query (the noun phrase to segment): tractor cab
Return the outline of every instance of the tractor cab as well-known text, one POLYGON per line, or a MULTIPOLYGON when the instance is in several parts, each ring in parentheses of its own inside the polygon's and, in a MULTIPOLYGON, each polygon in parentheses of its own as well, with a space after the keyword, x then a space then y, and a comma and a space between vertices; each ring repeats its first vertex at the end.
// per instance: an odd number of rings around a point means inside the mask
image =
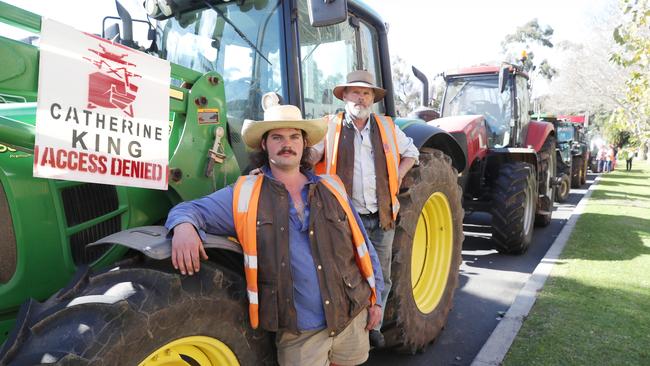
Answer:
POLYGON ((571 122, 559 121, 556 123, 557 141, 557 145, 563 160, 566 163, 571 161, 572 149, 576 140, 576 130, 574 126, 571 122))
MULTIPOLYGON (((241 139, 240 132, 245 119, 260 119, 264 117, 260 101, 264 93, 275 92, 284 103, 299 106, 307 118, 316 118, 343 110, 343 102, 334 97, 331 91, 335 85, 344 82, 348 72, 357 69, 366 69, 375 75, 376 83, 391 91, 392 87, 385 25, 379 16, 357 1, 335 2, 331 4, 309 0, 286 1, 274 0, 253 0, 249 1, 175 1, 176 8, 168 9, 151 6, 150 15, 158 20, 156 40, 158 56, 174 63, 202 73, 216 72, 223 76, 229 133, 233 148, 241 167, 248 159, 248 153, 241 139)), ((390 93, 383 101, 374 105, 374 112, 394 115, 393 99, 390 93)))
POLYGON ((485 66, 463 69, 445 74, 446 88, 443 99, 441 117, 464 115, 480 115, 484 117, 487 130, 488 148, 518 147, 523 145, 521 130, 526 127, 530 119, 528 112, 529 99, 527 75, 514 66, 509 65, 502 68, 495 66, 485 66))

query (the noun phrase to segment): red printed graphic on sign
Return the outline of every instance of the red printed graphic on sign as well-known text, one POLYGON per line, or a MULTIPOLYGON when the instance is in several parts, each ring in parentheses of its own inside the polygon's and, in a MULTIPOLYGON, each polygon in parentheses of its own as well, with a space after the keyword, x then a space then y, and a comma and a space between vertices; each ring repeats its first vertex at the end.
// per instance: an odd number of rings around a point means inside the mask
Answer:
POLYGON ((84 59, 90 62, 98 68, 99 70, 89 75, 89 83, 88 108, 92 109, 98 106, 111 109, 116 108, 121 110, 128 116, 133 117, 133 108, 132 104, 135 100, 138 89, 137 85, 133 84, 133 79, 142 77, 130 71, 128 67, 135 67, 136 65, 125 60, 125 58, 128 54, 118 54, 107 51, 103 45, 99 44, 101 51, 93 49, 87 49, 99 56, 94 59, 84 57, 84 59))

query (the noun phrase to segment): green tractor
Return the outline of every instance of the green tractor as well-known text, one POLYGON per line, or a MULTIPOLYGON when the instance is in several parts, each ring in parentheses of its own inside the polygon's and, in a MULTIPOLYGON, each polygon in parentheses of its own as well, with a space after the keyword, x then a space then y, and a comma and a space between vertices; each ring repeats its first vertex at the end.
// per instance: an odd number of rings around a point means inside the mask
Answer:
MULTIPOLYGON (((182 276, 172 268, 166 229, 161 226, 172 205, 205 195, 230 184, 249 169, 248 154, 240 134, 244 119, 262 119, 261 95, 275 91, 286 103, 301 107, 306 118, 332 113, 343 106, 330 92, 353 69, 367 69, 377 75, 377 83, 389 90, 385 99, 376 106, 376 112, 395 116, 385 22, 372 10, 359 1, 277 0, 223 1, 157 0, 144 3, 150 18, 150 48, 134 41, 131 15, 117 2, 121 28, 107 27, 105 36, 117 42, 106 46, 113 56, 129 46, 170 62, 172 76, 162 92, 169 95, 168 185, 166 190, 34 177, 34 167, 37 157, 39 79, 48 65, 39 62, 39 47, 0 36, 0 54, 5 61, 0 69, 0 96, 20 103, 0 103, 0 351, 0 365, 52 364, 133 365, 256 365, 275 363, 273 335, 249 328, 241 246, 229 238, 208 237, 205 242, 210 258, 193 277, 182 276)), ((393 262, 393 291, 385 312, 384 332, 388 346, 403 352, 417 352, 433 341, 445 325, 455 291, 461 257, 463 211, 457 172, 465 169, 465 156, 455 139, 445 131, 415 119, 396 121, 421 150, 420 164, 404 179, 400 193, 401 210, 396 229, 393 262)), ((0 21, 38 35, 41 31, 42 17, 0 1, 0 21)), ((76 75, 78 59, 57 72, 76 75)), ((106 153, 106 147, 100 147, 92 153, 106 153)))
POLYGON ((581 188, 586 182, 586 176, 589 168, 590 156, 591 154, 586 129, 583 123, 575 122, 570 122, 574 129, 574 140, 571 149, 571 153, 573 157, 573 160, 571 176, 571 184, 573 188, 581 188))
POLYGON ((557 187, 556 201, 561 203, 567 201, 571 188, 578 188, 586 183, 586 175, 589 159, 589 150, 584 129, 582 123, 572 122, 554 115, 546 114, 535 116, 538 120, 543 120, 553 123, 557 132, 557 166, 556 175, 557 187))

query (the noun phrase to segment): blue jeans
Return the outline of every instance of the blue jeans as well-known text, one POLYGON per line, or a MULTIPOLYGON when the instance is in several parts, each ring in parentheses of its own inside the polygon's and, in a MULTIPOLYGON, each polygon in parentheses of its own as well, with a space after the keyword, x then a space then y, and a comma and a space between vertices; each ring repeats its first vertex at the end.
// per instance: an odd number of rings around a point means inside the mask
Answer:
POLYGON ((391 274, 392 246, 395 232, 394 228, 385 232, 379 225, 379 219, 378 214, 373 214, 369 215, 360 215, 362 222, 370 240, 376 251, 381 266, 384 282, 384 288, 381 294, 378 294, 378 302, 382 308, 382 320, 375 329, 380 330, 383 320, 383 312, 385 309, 388 296, 392 287, 391 274))

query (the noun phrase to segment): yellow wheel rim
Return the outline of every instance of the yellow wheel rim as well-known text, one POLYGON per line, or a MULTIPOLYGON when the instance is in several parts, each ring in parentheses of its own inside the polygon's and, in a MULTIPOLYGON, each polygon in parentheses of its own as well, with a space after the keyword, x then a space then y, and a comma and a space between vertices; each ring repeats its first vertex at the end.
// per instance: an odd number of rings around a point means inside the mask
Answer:
POLYGON ((414 237, 411 264, 411 278, 413 289, 413 296, 418 309, 423 313, 428 314, 436 308, 445 292, 453 253, 453 231, 452 214, 448 199, 442 192, 436 192, 430 196, 423 208, 419 218, 414 237))
POLYGON ((190 365, 213 366, 239 366, 239 363, 235 355, 227 345, 216 339, 204 336, 192 336, 175 340, 161 347, 147 357, 138 366, 185 366, 190 365))

